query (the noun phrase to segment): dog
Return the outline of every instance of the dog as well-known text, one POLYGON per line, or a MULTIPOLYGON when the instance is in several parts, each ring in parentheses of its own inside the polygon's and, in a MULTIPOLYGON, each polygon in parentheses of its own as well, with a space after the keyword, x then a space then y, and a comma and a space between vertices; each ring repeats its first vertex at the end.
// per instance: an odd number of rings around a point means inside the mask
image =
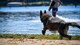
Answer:
POLYGON ((42 33, 44 36, 46 32, 46 30, 53 31, 58 31, 60 36, 60 39, 64 39, 62 38, 65 37, 69 39, 70 41, 72 36, 68 35, 67 34, 69 27, 69 26, 76 27, 80 29, 80 26, 75 22, 65 22, 65 21, 60 19, 57 17, 53 17, 45 12, 47 11, 45 9, 44 14, 40 9, 40 19, 43 24, 43 28, 42 33))

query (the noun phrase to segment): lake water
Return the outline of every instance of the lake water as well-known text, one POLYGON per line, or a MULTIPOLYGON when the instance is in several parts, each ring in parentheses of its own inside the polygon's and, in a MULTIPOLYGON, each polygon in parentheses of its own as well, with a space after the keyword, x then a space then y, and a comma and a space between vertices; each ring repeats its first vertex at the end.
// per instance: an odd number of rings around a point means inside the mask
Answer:
MULTIPOLYGON (((8 12, 5 14, 0 14, 0 34, 42 34, 41 31, 43 27, 43 26, 40 20, 39 15, 39 11, 41 10, 45 11, 43 10, 47 10, 48 14, 51 14, 51 10, 49 13, 48 8, 48 6, 35 6, 33 7, 2 7, 0 8, 0 12, 8 12)), ((59 10, 57 14, 57 18, 58 17, 66 21, 67 22, 77 22, 79 25, 80 21, 80 6, 77 6, 76 8, 73 6, 61 6, 60 5, 59 10)), ((80 29, 71 27, 70 28, 68 32, 68 34, 73 35, 71 34, 76 35, 80 35, 80 29)), ((51 32, 47 31, 47 34, 51 34, 51 32)))

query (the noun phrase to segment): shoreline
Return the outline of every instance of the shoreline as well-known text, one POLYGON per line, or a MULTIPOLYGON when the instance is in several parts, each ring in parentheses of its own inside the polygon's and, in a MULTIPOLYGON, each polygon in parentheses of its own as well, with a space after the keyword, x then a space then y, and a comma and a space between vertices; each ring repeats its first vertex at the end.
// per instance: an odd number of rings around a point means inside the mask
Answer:
POLYGON ((59 37, 59 35, 53 34, 49 35, 49 34, 44 35, 40 34, 0 34, 0 45, 80 45, 80 36, 72 36, 72 40, 69 40, 65 38, 61 40, 57 37, 59 37))
MULTIPOLYGON (((44 35, 40 34, 0 34, 0 39, 4 38, 5 39, 9 39, 7 38, 12 39, 43 39, 56 40, 60 40, 59 37, 59 35, 55 34, 48 34, 44 35)), ((74 35, 76 36, 72 36, 72 40, 80 40, 80 36, 74 35)), ((68 39, 64 37, 63 40, 68 40, 68 39)))

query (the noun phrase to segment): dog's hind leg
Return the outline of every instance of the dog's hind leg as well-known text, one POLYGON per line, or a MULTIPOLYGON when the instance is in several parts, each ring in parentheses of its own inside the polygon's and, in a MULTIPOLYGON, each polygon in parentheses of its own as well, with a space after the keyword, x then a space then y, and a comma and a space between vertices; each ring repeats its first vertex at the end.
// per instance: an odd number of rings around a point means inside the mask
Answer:
MULTIPOLYGON (((67 34, 69 27, 67 25, 66 27, 63 32, 63 33, 67 35, 67 34)), ((62 39, 64 37, 60 35, 60 39, 62 39)))
MULTIPOLYGON (((63 33, 67 35, 68 29, 68 28, 64 30, 63 33)), ((60 37, 61 41, 63 38, 63 36, 61 34, 60 37)))
POLYGON ((66 34, 65 34, 63 30, 60 30, 58 31, 61 36, 66 37, 70 40, 71 40, 71 36, 70 36, 66 34))
POLYGON ((58 31, 61 36, 66 37, 71 40, 71 36, 67 35, 68 29, 69 27, 66 25, 62 23, 61 23, 59 27, 59 30, 58 31))

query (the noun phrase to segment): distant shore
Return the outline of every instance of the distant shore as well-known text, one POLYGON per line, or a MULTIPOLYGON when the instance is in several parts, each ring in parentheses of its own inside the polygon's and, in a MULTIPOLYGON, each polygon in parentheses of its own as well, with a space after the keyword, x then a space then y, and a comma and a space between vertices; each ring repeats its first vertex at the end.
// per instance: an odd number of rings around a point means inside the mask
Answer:
MULTIPOLYGON (((37 2, 6 2, 4 3, 0 2, 1 6, 0 4, 1 7, 7 7, 5 6, 12 7, 20 7, 25 6, 23 7, 30 6, 49 6, 50 2, 48 1, 43 2, 45 1, 39 1, 37 2)), ((80 4, 75 4, 71 3, 67 4, 69 3, 65 3, 62 5, 74 5, 76 7, 78 5, 80 5, 80 4)))

